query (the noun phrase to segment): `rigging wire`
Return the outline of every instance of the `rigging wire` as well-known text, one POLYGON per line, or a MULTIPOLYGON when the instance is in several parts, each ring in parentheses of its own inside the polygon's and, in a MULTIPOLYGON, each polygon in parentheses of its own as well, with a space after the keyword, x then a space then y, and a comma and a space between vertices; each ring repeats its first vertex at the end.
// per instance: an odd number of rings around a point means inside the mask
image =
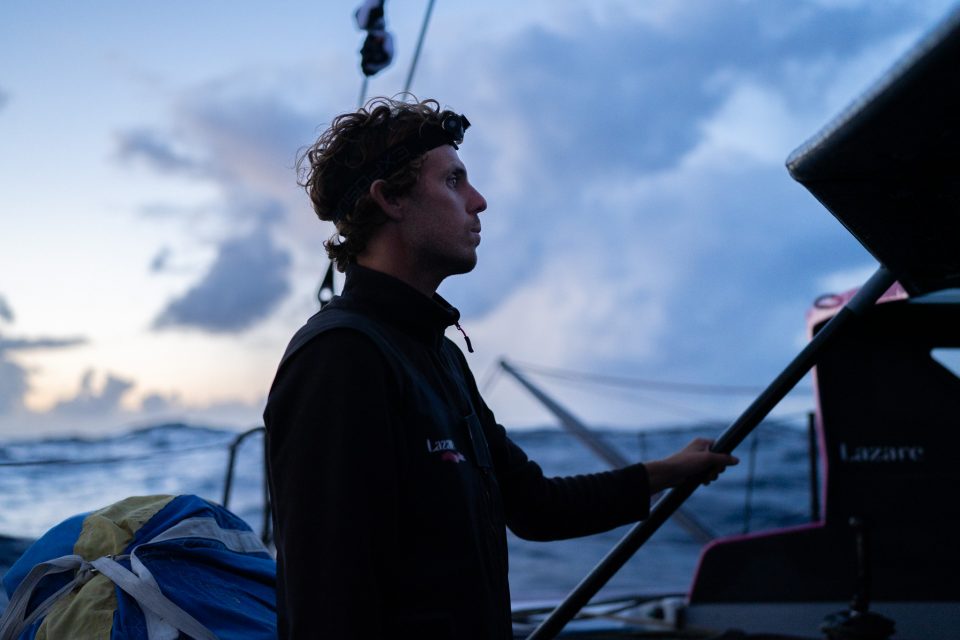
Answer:
POLYGON ((481 387, 481 393, 485 396, 489 394, 493 386, 500 377, 501 369, 498 365, 493 367, 491 367, 481 387))
POLYGON ((592 393, 597 396, 613 398, 622 401, 655 408, 666 411, 678 418, 702 421, 714 420, 717 412, 696 408, 689 405, 669 401, 650 393, 646 393, 632 389, 604 387, 597 389, 593 389, 592 393))
MULTIPOLYGON (((693 430, 710 430, 723 429, 731 423, 732 419, 717 416, 719 411, 702 409, 668 400, 656 395, 639 392, 625 384, 620 385, 601 382, 592 379, 584 380, 582 376, 589 378, 611 378, 629 383, 637 382, 631 378, 618 378, 611 376, 597 376, 559 369, 552 369, 530 364, 519 365, 511 359, 511 365, 528 373, 551 377, 547 372, 560 371, 563 375, 551 376, 557 379, 559 384, 569 384, 581 382, 592 382, 600 387, 586 390, 581 387, 576 389, 598 397, 612 398, 618 401, 644 406, 651 405, 671 413, 677 417, 691 420, 691 422, 668 427, 655 427, 651 429, 640 429, 649 433, 661 434, 687 432, 693 430)), ((796 423, 808 415, 806 410, 781 415, 775 418, 769 417, 763 421, 765 426, 795 428, 796 423)), ((495 382, 499 380, 500 366, 494 366, 489 372, 481 391, 487 396, 495 382)), ((681 385, 685 387, 715 387, 715 385, 698 385, 700 384, 642 381, 654 384, 681 385)))
MULTIPOLYGON (((721 421, 716 421, 717 410, 697 408, 688 404, 666 399, 654 393, 644 390, 638 391, 636 387, 630 388, 612 385, 600 386, 587 390, 592 396, 613 398, 619 401, 647 407, 652 407, 665 411, 678 418, 694 420, 706 423, 716 422, 715 426, 720 429, 728 423, 721 421)), ((570 377, 557 377, 557 384, 577 385, 586 381, 570 377)), ((577 391, 585 391, 581 386, 577 386, 577 391)))
MULTIPOLYGON (((608 384, 607 388, 591 389, 587 393, 639 405, 652 405, 682 418, 690 418, 691 422, 672 425, 640 428, 640 439, 644 440, 644 433, 668 435, 666 434, 698 431, 706 432, 726 428, 733 420, 716 416, 720 413, 716 410, 706 410, 664 399, 660 396, 637 392, 634 388, 623 388, 636 384, 636 379, 611 376, 599 376, 566 370, 549 368, 531 364, 518 365, 511 359, 511 365, 516 369, 548 377, 555 372, 561 373, 554 376, 560 383, 591 382, 599 385, 608 384), (610 384, 610 378, 620 384, 610 384), (598 382, 595 378, 599 378, 606 382, 598 382)), ((798 421, 807 417, 809 411, 799 411, 764 420, 764 425, 769 427, 795 429, 798 421)), ((718 387, 725 390, 732 388, 737 390, 747 388, 722 385, 706 385, 652 381, 638 381, 642 384, 663 385, 680 385, 686 390, 708 388, 713 392, 718 387)), ((486 396, 497 379, 502 367, 494 365, 488 373, 482 391, 486 396)), ((581 387, 577 387, 580 392, 585 390, 581 387)))
POLYGON ((434 0, 429 0, 416 47, 403 91, 406 94, 410 92, 415 71, 420 55, 434 4, 434 0))
POLYGON ((750 527, 753 509, 753 497, 755 482, 756 462, 759 439, 758 435, 759 429, 752 433, 748 456, 748 460, 747 477, 745 481, 745 487, 742 534, 746 534, 750 532, 750 527))
POLYGON ((764 387, 744 385, 706 384, 696 383, 654 380, 612 375, 581 372, 567 369, 547 367, 530 363, 511 361, 514 366, 525 371, 543 376, 602 385, 636 388, 643 387, 669 392, 708 395, 755 395, 763 391, 764 387))
POLYGON ((368 88, 368 84, 369 76, 363 75, 359 97, 358 104, 358 110, 363 107, 365 101, 368 88))

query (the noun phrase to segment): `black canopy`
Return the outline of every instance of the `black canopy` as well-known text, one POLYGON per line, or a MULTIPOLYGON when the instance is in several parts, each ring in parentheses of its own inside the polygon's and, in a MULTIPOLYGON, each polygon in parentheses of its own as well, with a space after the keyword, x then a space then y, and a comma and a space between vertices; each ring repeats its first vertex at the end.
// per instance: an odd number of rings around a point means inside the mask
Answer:
POLYGON ((878 261, 890 269, 911 295, 960 286, 960 10, 956 11, 906 56, 866 94, 786 160, 789 173, 827 207, 878 261))

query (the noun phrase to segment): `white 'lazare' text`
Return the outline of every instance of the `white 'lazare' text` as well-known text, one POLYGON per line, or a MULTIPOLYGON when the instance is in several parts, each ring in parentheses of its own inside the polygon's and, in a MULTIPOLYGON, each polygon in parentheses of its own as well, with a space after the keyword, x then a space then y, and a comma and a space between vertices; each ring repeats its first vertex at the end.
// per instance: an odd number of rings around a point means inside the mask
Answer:
POLYGON ((844 462, 919 462, 923 460, 924 454, 924 447, 920 446, 856 446, 850 447, 845 443, 839 443, 840 460, 844 462))

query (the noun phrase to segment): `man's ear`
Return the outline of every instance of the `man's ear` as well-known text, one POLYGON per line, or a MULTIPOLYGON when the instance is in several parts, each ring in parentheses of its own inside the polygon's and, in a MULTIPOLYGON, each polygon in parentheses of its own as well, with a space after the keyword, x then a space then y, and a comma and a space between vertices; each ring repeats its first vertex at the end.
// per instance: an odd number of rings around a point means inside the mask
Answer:
POLYGON ((386 187, 386 181, 382 179, 378 179, 371 184, 369 190, 370 195, 386 215, 393 220, 400 220, 402 217, 402 207, 399 197, 394 195, 386 195, 385 191, 386 187))

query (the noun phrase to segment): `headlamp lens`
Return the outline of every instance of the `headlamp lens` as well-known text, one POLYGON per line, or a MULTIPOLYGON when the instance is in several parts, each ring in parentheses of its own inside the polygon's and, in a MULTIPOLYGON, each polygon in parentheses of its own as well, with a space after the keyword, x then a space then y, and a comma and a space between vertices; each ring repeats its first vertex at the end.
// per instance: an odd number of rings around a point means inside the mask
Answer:
POLYGON ((451 138, 455 144, 459 144, 463 141, 465 130, 471 125, 466 117, 452 112, 447 112, 442 121, 441 125, 443 129, 451 138))

